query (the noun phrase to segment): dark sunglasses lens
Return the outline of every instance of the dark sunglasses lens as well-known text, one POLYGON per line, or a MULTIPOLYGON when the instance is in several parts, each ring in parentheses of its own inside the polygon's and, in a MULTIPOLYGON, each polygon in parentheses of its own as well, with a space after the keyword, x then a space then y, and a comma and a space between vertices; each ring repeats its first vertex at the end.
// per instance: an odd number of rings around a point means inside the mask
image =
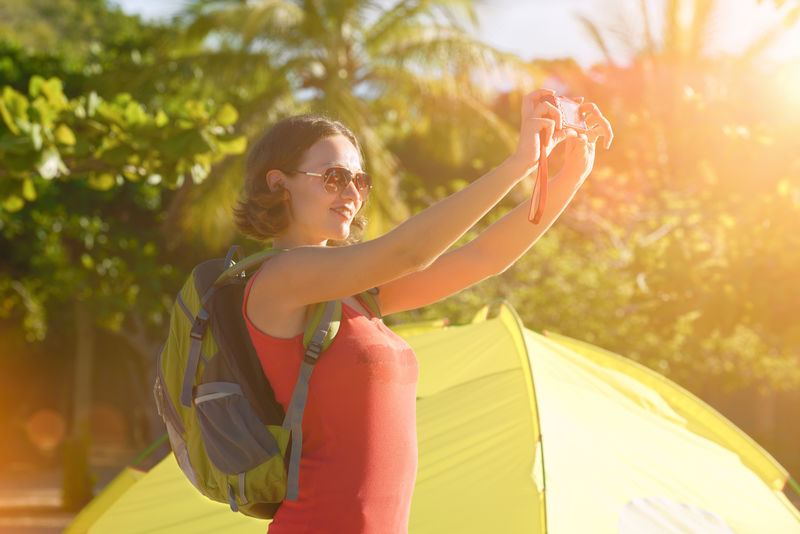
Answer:
POLYGON ((371 188, 372 183, 371 176, 366 173, 357 173, 354 178, 357 188, 362 192, 368 192, 371 188))
POLYGON ((366 173, 356 173, 355 175, 349 170, 344 168, 334 167, 326 170, 325 175, 325 186, 327 191, 339 193, 344 190, 350 182, 352 180, 357 188, 360 192, 368 192, 371 188, 372 183, 370 175, 366 173))
POLYGON ((341 192, 349 182, 352 176, 349 170, 342 168, 328 168, 325 173, 325 185, 327 190, 331 192, 341 192))

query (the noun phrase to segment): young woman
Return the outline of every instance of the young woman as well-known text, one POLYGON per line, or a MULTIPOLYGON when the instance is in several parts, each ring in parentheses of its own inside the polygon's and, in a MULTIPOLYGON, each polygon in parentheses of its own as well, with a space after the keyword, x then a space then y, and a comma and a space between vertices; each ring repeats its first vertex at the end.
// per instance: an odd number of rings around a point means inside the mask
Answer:
POLYGON ((412 348, 382 324, 355 296, 376 286, 383 315, 428 305, 503 271, 518 259, 559 216, 592 168, 596 138, 603 135, 607 149, 612 137, 610 125, 594 104, 581 104, 588 125, 593 128, 588 137, 562 128, 558 109, 539 100, 552 91, 538 90, 524 97, 519 145, 516 152, 490 173, 412 217, 384 236, 362 243, 328 248, 328 241, 348 241, 352 231, 364 229, 359 213, 370 192, 371 178, 364 172, 359 143, 343 124, 312 115, 292 117, 275 125, 253 148, 247 160, 243 195, 235 211, 237 226, 245 234, 287 251, 268 260, 247 286, 243 311, 250 335, 278 401, 287 408, 304 354, 302 338, 313 303, 342 299, 342 320, 338 336, 320 358, 312 375, 304 417, 299 500, 283 502, 270 526, 270 534, 307 533, 406 534, 417 465, 415 402, 418 367, 412 348), (561 140, 566 140, 566 163, 552 182, 543 218, 537 226, 528 222, 528 202, 524 202, 465 246, 447 250, 521 180, 535 170, 541 150, 550 151, 561 140), (545 146, 540 145, 539 132, 545 132, 545 146))

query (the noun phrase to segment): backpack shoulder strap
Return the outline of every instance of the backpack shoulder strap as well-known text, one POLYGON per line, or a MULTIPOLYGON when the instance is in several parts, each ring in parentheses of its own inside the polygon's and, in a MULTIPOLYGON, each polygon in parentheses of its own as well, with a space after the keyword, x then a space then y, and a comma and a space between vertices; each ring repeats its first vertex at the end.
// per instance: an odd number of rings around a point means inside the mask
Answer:
POLYGON ((378 300, 379 288, 375 287, 356 295, 356 297, 360 303, 372 313, 374 317, 382 318, 380 307, 378 300))
POLYGON ((337 334, 340 326, 341 316, 341 301, 337 300, 328 303, 324 302, 316 304, 314 310, 304 333, 303 342, 304 347, 308 350, 312 350, 312 343, 319 343, 319 353, 328 348, 337 334), (323 328, 325 329, 325 333, 321 340, 315 340, 315 335, 323 328))
MULTIPOLYGON (((267 249, 253 254, 237 262, 225 270, 217 279, 214 283, 215 286, 222 284, 238 276, 245 276, 244 273, 259 266, 269 258, 276 254, 285 251, 282 249, 267 249)), ((232 258, 233 249, 239 247, 233 246, 227 255, 232 258)))
POLYGON ((288 474, 286 500, 297 500, 299 495, 299 468, 302 446, 302 422, 309 386, 309 381, 315 364, 321 352, 329 346, 338 331, 341 314, 341 302, 337 300, 317 305, 304 337, 304 344, 306 350, 297 381, 283 423, 282 427, 291 431, 291 452, 288 474))

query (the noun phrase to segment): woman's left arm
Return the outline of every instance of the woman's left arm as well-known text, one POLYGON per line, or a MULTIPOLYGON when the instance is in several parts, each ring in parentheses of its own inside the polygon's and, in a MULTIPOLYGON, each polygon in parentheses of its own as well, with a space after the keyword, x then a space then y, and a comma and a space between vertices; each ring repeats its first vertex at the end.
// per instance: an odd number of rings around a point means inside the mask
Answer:
POLYGON ((602 127, 603 133, 590 133, 590 139, 585 135, 571 135, 565 142, 565 163, 560 172, 548 183, 548 201, 545 206, 541 221, 535 225, 529 221, 529 201, 524 202, 490 226, 472 241, 458 248, 443 254, 427 268, 389 282, 380 287, 381 308, 384 315, 417 308, 436 302, 491 276, 502 273, 523 255, 557 219, 566 207, 591 171, 594 160, 596 138, 602 134, 605 138, 605 147, 609 148, 612 135, 610 125, 597 113, 604 123, 602 127))

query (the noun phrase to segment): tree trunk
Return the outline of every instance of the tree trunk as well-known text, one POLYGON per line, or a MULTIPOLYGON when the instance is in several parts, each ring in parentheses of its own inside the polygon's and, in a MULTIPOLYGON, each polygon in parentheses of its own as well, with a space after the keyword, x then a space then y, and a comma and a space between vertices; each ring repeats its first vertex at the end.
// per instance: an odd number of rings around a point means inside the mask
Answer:
POLYGON ((70 435, 64 444, 62 495, 62 502, 65 510, 78 510, 91 500, 93 493, 94 476, 89 472, 89 453, 90 439, 89 408, 91 400, 92 369, 94 346, 94 335, 91 316, 84 302, 78 300, 74 302, 74 315, 76 331, 75 364, 74 368, 72 418, 70 435))
POLYGON ((149 333, 141 316, 133 311, 129 315, 127 324, 118 335, 140 356, 135 364, 137 377, 133 379, 142 392, 142 399, 137 409, 142 420, 137 420, 137 425, 141 425, 137 431, 148 446, 156 438, 165 432, 163 422, 157 413, 153 397, 153 385, 156 374, 156 363, 164 338, 154 338, 149 333))

